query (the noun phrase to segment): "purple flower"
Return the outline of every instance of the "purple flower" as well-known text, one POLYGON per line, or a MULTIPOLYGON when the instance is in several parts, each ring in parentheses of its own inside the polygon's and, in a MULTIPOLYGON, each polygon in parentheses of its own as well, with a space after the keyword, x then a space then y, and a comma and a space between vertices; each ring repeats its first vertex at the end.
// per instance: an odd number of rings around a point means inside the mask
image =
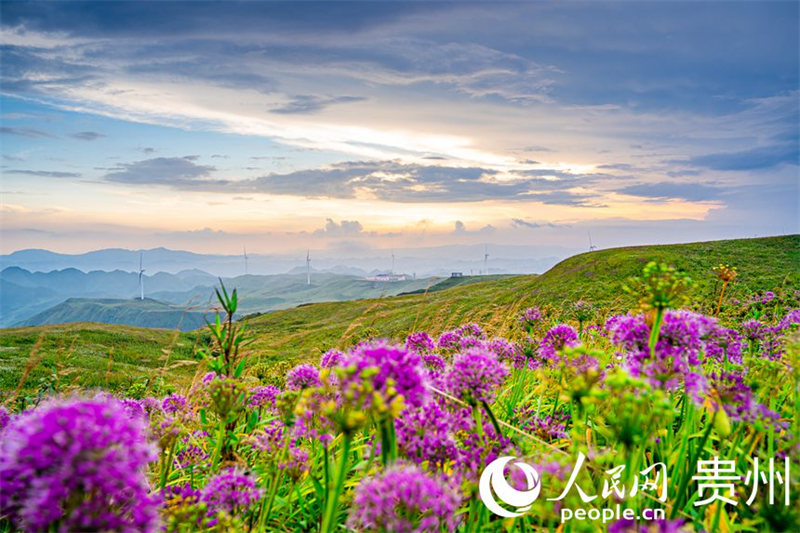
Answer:
MULTIPOLYGON (((519 451, 508 437, 503 437, 497 434, 487 415, 484 413, 482 428, 483 437, 477 433, 475 421, 471 416, 462 421, 469 428, 460 444, 458 456, 456 460, 456 466, 462 476, 475 484, 478 480, 478 476, 483 467, 503 455, 519 456, 519 451)), ((460 411, 466 416, 470 412, 467 408, 460 411)))
POLYGON ((442 409, 438 402, 433 401, 418 409, 406 409, 395 420, 395 425, 399 449, 406 457, 417 463, 428 462, 439 467, 452 460, 457 454, 456 443, 453 436, 455 421, 451 413, 442 409))
POLYGON ((543 359, 554 361, 558 361, 558 352, 560 352, 566 347, 572 347, 576 346, 580 343, 577 332, 570 326, 563 324, 559 324, 548 331, 545 335, 539 348, 539 356, 543 359))
POLYGON ((454 489, 441 480, 441 475, 434 477, 425 473, 415 466, 399 465, 373 477, 364 479, 356 490, 354 501, 348 521, 348 527, 357 530, 405 532, 409 533, 424 532, 439 533, 443 528, 452 532, 456 527, 455 514, 461 500, 454 489))
POLYGON ((447 350, 456 349, 460 346, 461 337, 457 331, 448 331, 441 334, 438 340, 438 348, 447 350))
POLYGON ((335 349, 332 349, 327 351, 321 356, 320 365, 321 368, 334 368, 342 361, 345 356, 343 352, 335 349))
POLYGON ((479 339, 484 338, 484 333, 482 328, 478 325, 474 323, 469 323, 461 326, 457 328, 456 333, 461 337, 473 337, 479 339))
POLYGON ((435 354, 422 354, 422 358, 426 367, 431 370, 437 372, 441 372, 446 367, 446 363, 444 359, 440 356, 435 354))
POLYGON ((196 489, 193 489, 189 483, 185 483, 180 485, 167 486, 162 491, 162 496, 165 503, 168 507, 180 505, 191 505, 197 503, 200 497, 200 491, 196 489))
POLYGON ((288 371, 286 375, 286 387, 290 390, 300 390, 321 385, 319 374, 319 370, 316 366, 308 364, 300 364, 288 371))
POLYGON ((162 408, 164 412, 169 413, 174 413, 182 411, 186 408, 187 403, 187 399, 185 396, 178 394, 173 394, 163 399, 162 404, 162 408))
POLYGON ((261 496, 261 491, 257 486, 254 478, 234 468, 230 468, 221 472, 209 480, 207 484, 200 492, 200 499, 208 505, 210 517, 221 511, 234 515, 246 512, 261 496))
POLYGON ((12 418, 8 411, 4 407, 0 406, 0 433, 8 425, 12 418))
POLYGON ((787 330, 791 328, 794 324, 800 324, 800 308, 790 310, 781 320, 777 326, 782 330, 787 330))
MULTIPOLYGON (((393 388, 397 394, 403 395, 406 405, 418 407, 424 404, 428 398, 428 392, 425 386, 425 370, 420 355, 403 347, 389 344, 381 341, 361 347, 351 352, 343 364, 346 367, 355 367, 355 374, 350 379, 363 379, 364 370, 372 368, 378 372, 369 378, 372 386, 385 400, 390 400, 389 388, 393 388)), ((346 390, 348 383, 342 383, 342 390, 346 390)))
POLYGON ((611 340, 623 349, 619 354, 625 358, 625 366, 632 375, 645 377, 652 385, 667 390, 674 390, 683 383, 687 392, 699 401, 706 388, 705 379, 699 371, 705 358, 704 353, 710 351, 710 355, 722 358, 727 349, 729 356, 740 357, 741 345, 736 334, 721 329, 713 318, 684 310, 666 312, 654 353, 650 352, 648 344, 650 329, 642 315, 623 315, 612 317, 605 324, 611 335, 611 340))
POLYGON ((248 401, 248 405, 253 408, 258 408, 262 407, 275 408, 277 396, 281 393, 280 388, 270 385, 259 387, 251 389, 248 401))
POLYGON ((277 419, 269 422, 258 432, 253 436, 253 448, 271 454, 277 453, 283 445, 284 439, 284 425, 282 421, 277 419))
POLYGON ((715 327, 709 334, 705 340, 705 352, 707 357, 713 358, 720 362, 729 361, 738 364, 742 364, 742 337, 736 330, 722 327, 715 327))
POLYGON ((485 402, 490 403, 494 401, 495 391, 503 382, 508 374, 507 368, 499 362, 495 354, 482 350, 473 349, 456 355, 451 368, 445 378, 449 389, 454 395, 469 403, 476 403, 485 402))
POLYGON ((542 313, 538 307, 533 307, 526 309, 519 321, 526 325, 532 327, 542 320, 542 313))
POLYGON ((310 455, 308 450, 304 448, 292 445, 289 449, 289 456, 288 460, 279 463, 278 468, 285 471, 291 478, 295 480, 299 479, 302 475, 310 470, 309 459, 310 455))
POLYGON ((557 411, 554 413, 543 416, 538 416, 535 409, 529 409, 521 412, 517 417, 521 428, 534 434, 545 441, 550 441, 567 438, 566 427, 571 419, 571 415, 562 411, 557 411))
POLYGON ((124 398, 124 399, 119 400, 125 411, 131 418, 141 418, 147 420, 148 415, 141 401, 133 399, 124 398))
POLYGON ((435 342, 433 340, 427 332, 422 331, 412 333, 408 336, 405 343, 408 350, 417 352, 423 354, 433 352, 436 348, 435 342))
POLYGON ((144 410, 148 416, 149 416, 155 413, 158 414, 163 414, 163 410, 162 403, 159 399, 151 397, 144 397, 140 402, 141 406, 144 410))
POLYGON ((526 358, 520 346, 501 338, 497 338, 485 343, 485 348, 489 351, 495 354, 500 362, 511 364, 515 368, 524 368, 526 363, 526 358))
POLYGON ((154 531, 159 530, 158 499, 150 496, 145 469, 158 456, 146 439, 146 429, 144 419, 129 417, 121 403, 111 399, 73 400, 56 401, 17 416, 4 431, 0 447, 0 515, 6 515, 17 528, 28 531, 44 531, 54 529, 66 531, 154 531))
POLYGON ((183 468, 200 465, 206 461, 211 456, 202 447, 203 439, 209 436, 208 432, 200 430, 196 430, 180 440, 182 445, 175 455, 175 468, 183 468))
POLYGON ((751 319, 742 323, 742 332, 745 338, 747 338, 750 342, 755 341, 762 340, 764 336, 765 329, 761 322, 755 319, 751 319))

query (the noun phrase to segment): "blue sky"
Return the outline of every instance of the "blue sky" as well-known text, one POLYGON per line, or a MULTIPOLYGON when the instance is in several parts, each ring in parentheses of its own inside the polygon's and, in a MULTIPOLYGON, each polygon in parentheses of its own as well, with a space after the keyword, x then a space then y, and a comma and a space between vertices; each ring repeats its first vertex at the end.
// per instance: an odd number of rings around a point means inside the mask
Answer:
POLYGON ((777 234, 798 231, 798 96, 798 2, 532 2, 528 3, 270 2, 2 3, 2 251, 39 246, 72 253, 108 246, 138 247, 167 246, 202 251, 237 252, 245 241, 253 251, 294 251, 357 244, 364 249, 478 243, 583 245, 588 230, 602 246, 777 234))

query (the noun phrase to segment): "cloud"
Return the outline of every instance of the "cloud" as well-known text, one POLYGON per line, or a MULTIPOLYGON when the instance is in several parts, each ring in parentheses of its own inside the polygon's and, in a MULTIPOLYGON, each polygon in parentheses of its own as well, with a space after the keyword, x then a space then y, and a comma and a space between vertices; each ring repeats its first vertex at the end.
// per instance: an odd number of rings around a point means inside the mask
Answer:
POLYGON ((55 136, 47 132, 41 130, 29 128, 22 128, 1 126, 0 129, 0 133, 4 134, 20 136, 30 138, 56 138, 55 136))
POLYGON ((490 224, 485 225, 477 230, 468 230, 465 224, 459 220, 454 221, 454 229, 452 233, 456 235, 480 235, 493 233, 497 229, 490 224))
POLYGON ((12 170, 5 171, 6 174, 26 175, 39 177, 58 178, 77 178, 82 176, 78 173, 55 171, 26 170, 24 169, 14 169, 12 170))
MULTIPOLYGON (((692 157, 686 163, 695 166, 708 168, 713 170, 728 171, 754 170, 771 168, 782 163, 800 164, 800 146, 795 142, 790 143, 760 147, 742 151, 715 153, 692 157)), ((682 161, 674 161, 679 163, 682 161)))
POLYGON ((216 168, 211 166, 199 165, 194 162, 195 156, 185 156, 187 157, 157 158, 149 159, 120 165, 113 171, 106 174, 104 178, 109 181, 130 184, 165 185, 181 188, 192 188, 198 185, 208 186, 210 181, 201 179, 209 176, 216 168))
POLYGON ((92 131, 83 131, 70 135, 74 138, 81 140, 92 141, 96 140, 100 138, 106 137, 106 135, 104 134, 92 131))
POLYGON ((725 190, 717 187, 696 183, 657 182, 659 183, 646 183, 633 185, 621 188, 619 192, 629 195, 656 199, 667 198, 683 199, 689 201, 699 202, 719 199, 725 190))
POLYGON ((105 180, 133 184, 156 184, 184 190, 232 193, 259 193, 320 198, 353 199, 359 194, 369 194, 380 200, 404 203, 462 202, 478 202, 488 200, 538 201, 546 204, 597 207, 592 194, 568 191, 572 187, 593 182, 598 176, 567 174, 557 170, 537 170, 550 178, 529 177, 527 172, 521 172, 512 179, 498 179, 498 170, 477 167, 459 167, 407 164, 397 161, 350 161, 319 168, 296 171, 284 174, 274 173, 250 179, 223 179, 213 178, 214 167, 194 164, 195 155, 181 158, 156 158, 123 165, 105 175, 105 180), (565 177, 554 179, 553 174, 565 177))
POLYGON ((298 95, 293 97, 290 101, 282 106, 270 110, 271 113, 284 114, 308 114, 317 112, 327 107, 335 104, 365 101, 366 97, 352 96, 324 97, 309 95, 298 95))
POLYGON ((537 222, 530 222, 523 219, 518 218, 514 218, 512 221, 512 227, 536 228, 549 227, 553 228, 564 227, 570 227, 570 225, 564 224, 558 224, 550 222, 539 223, 537 222))
POLYGON ((363 230, 361 223, 356 220, 342 220, 338 223, 328 217, 325 227, 314 231, 312 235, 316 237, 350 237, 362 234, 363 230))

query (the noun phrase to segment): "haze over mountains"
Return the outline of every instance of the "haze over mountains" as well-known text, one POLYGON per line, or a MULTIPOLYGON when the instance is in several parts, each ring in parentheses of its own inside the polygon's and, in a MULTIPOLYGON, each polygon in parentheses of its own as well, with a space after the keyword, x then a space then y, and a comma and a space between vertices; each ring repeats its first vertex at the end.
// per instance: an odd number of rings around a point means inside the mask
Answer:
POLYGON ((47 324, 77 321, 91 321, 157 327, 188 329, 199 326, 214 303, 214 288, 221 276, 227 285, 248 292, 240 307, 241 315, 292 307, 305 303, 377 297, 427 289, 451 273, 482 274, 531 273, 542 272, 570 253, 566 249, 553 247, 496 246, 450 246, 446 247, 364 252, 348 257, 330 253, 312 251, 312 284, 307 283, 305 257, 275 256, 248 253, 246 276, 244 256, 199 254, 162 248, 144 250, 104 249, 77 255, 61 254, 45 250, 22 250, 0 257, 0 327, 47 324), (394 257, 394 272, 408 274, 409 279, 395 282, 374 282, 363 278, 392 271, 392 253, 394 257), (142 255, 145 302, 139 301, 138 265, 142 255))
MULTIPOLYGON (((412 274, 422 277, 449 275, 453 270, 476 274, 484 269, 484 254, 489 253, 488 271, 495 274, 514 273, 518 274, 542 272, 560 260, 582 250, 556 246, 468 245, 452 245, 426 248, 311 250, 312 269, 342 274, 365 275, 392 270, 392 253, 395 257, 394 271, 412 274)), ((245 274, 245 255, 200 254, 186 251, 155 248, 146 250, 105 249, 79 254, 64 254, 38 249, 27 249, 0 256, 0 269, 15 266, 34 272, 46 272, 68 268, 74 268, 85 272, 118 270, 133 272, 138 270, 140 253, 143 257, 143 266, 147 273, 165 272, 176 273, 187 270, 199 270, 215 276, 229 277, 245 274)), ((247 267, 250 274, 283 274, 293 270, 305 272, 306 252, 297 255, 279 254, 262 254, 252 250, 248 254, 247 267)))

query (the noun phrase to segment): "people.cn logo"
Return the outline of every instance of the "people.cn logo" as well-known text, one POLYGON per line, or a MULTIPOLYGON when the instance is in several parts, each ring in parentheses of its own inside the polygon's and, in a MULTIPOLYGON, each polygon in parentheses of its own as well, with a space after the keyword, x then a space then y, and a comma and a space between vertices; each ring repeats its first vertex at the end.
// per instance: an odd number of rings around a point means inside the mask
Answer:
POLYGON ((504 472, 506 465, 515 458, 511 456, 504 456, 496 459, 485 468, 481 475, 479 483, 479 493, 483 502, 490 511, 499 516, 511 518, 520 516, 531 508, 532 503, 537 499, 541 490, 540 476, 536 469, 523 462, 517 462, 513 464, 524 473, 527 484, 527 490, 518 490, 511 486, 505 479, 504 472), (494 496, 507 505, 517 508, 516 511, 510 511, 499 505, 494 496))

